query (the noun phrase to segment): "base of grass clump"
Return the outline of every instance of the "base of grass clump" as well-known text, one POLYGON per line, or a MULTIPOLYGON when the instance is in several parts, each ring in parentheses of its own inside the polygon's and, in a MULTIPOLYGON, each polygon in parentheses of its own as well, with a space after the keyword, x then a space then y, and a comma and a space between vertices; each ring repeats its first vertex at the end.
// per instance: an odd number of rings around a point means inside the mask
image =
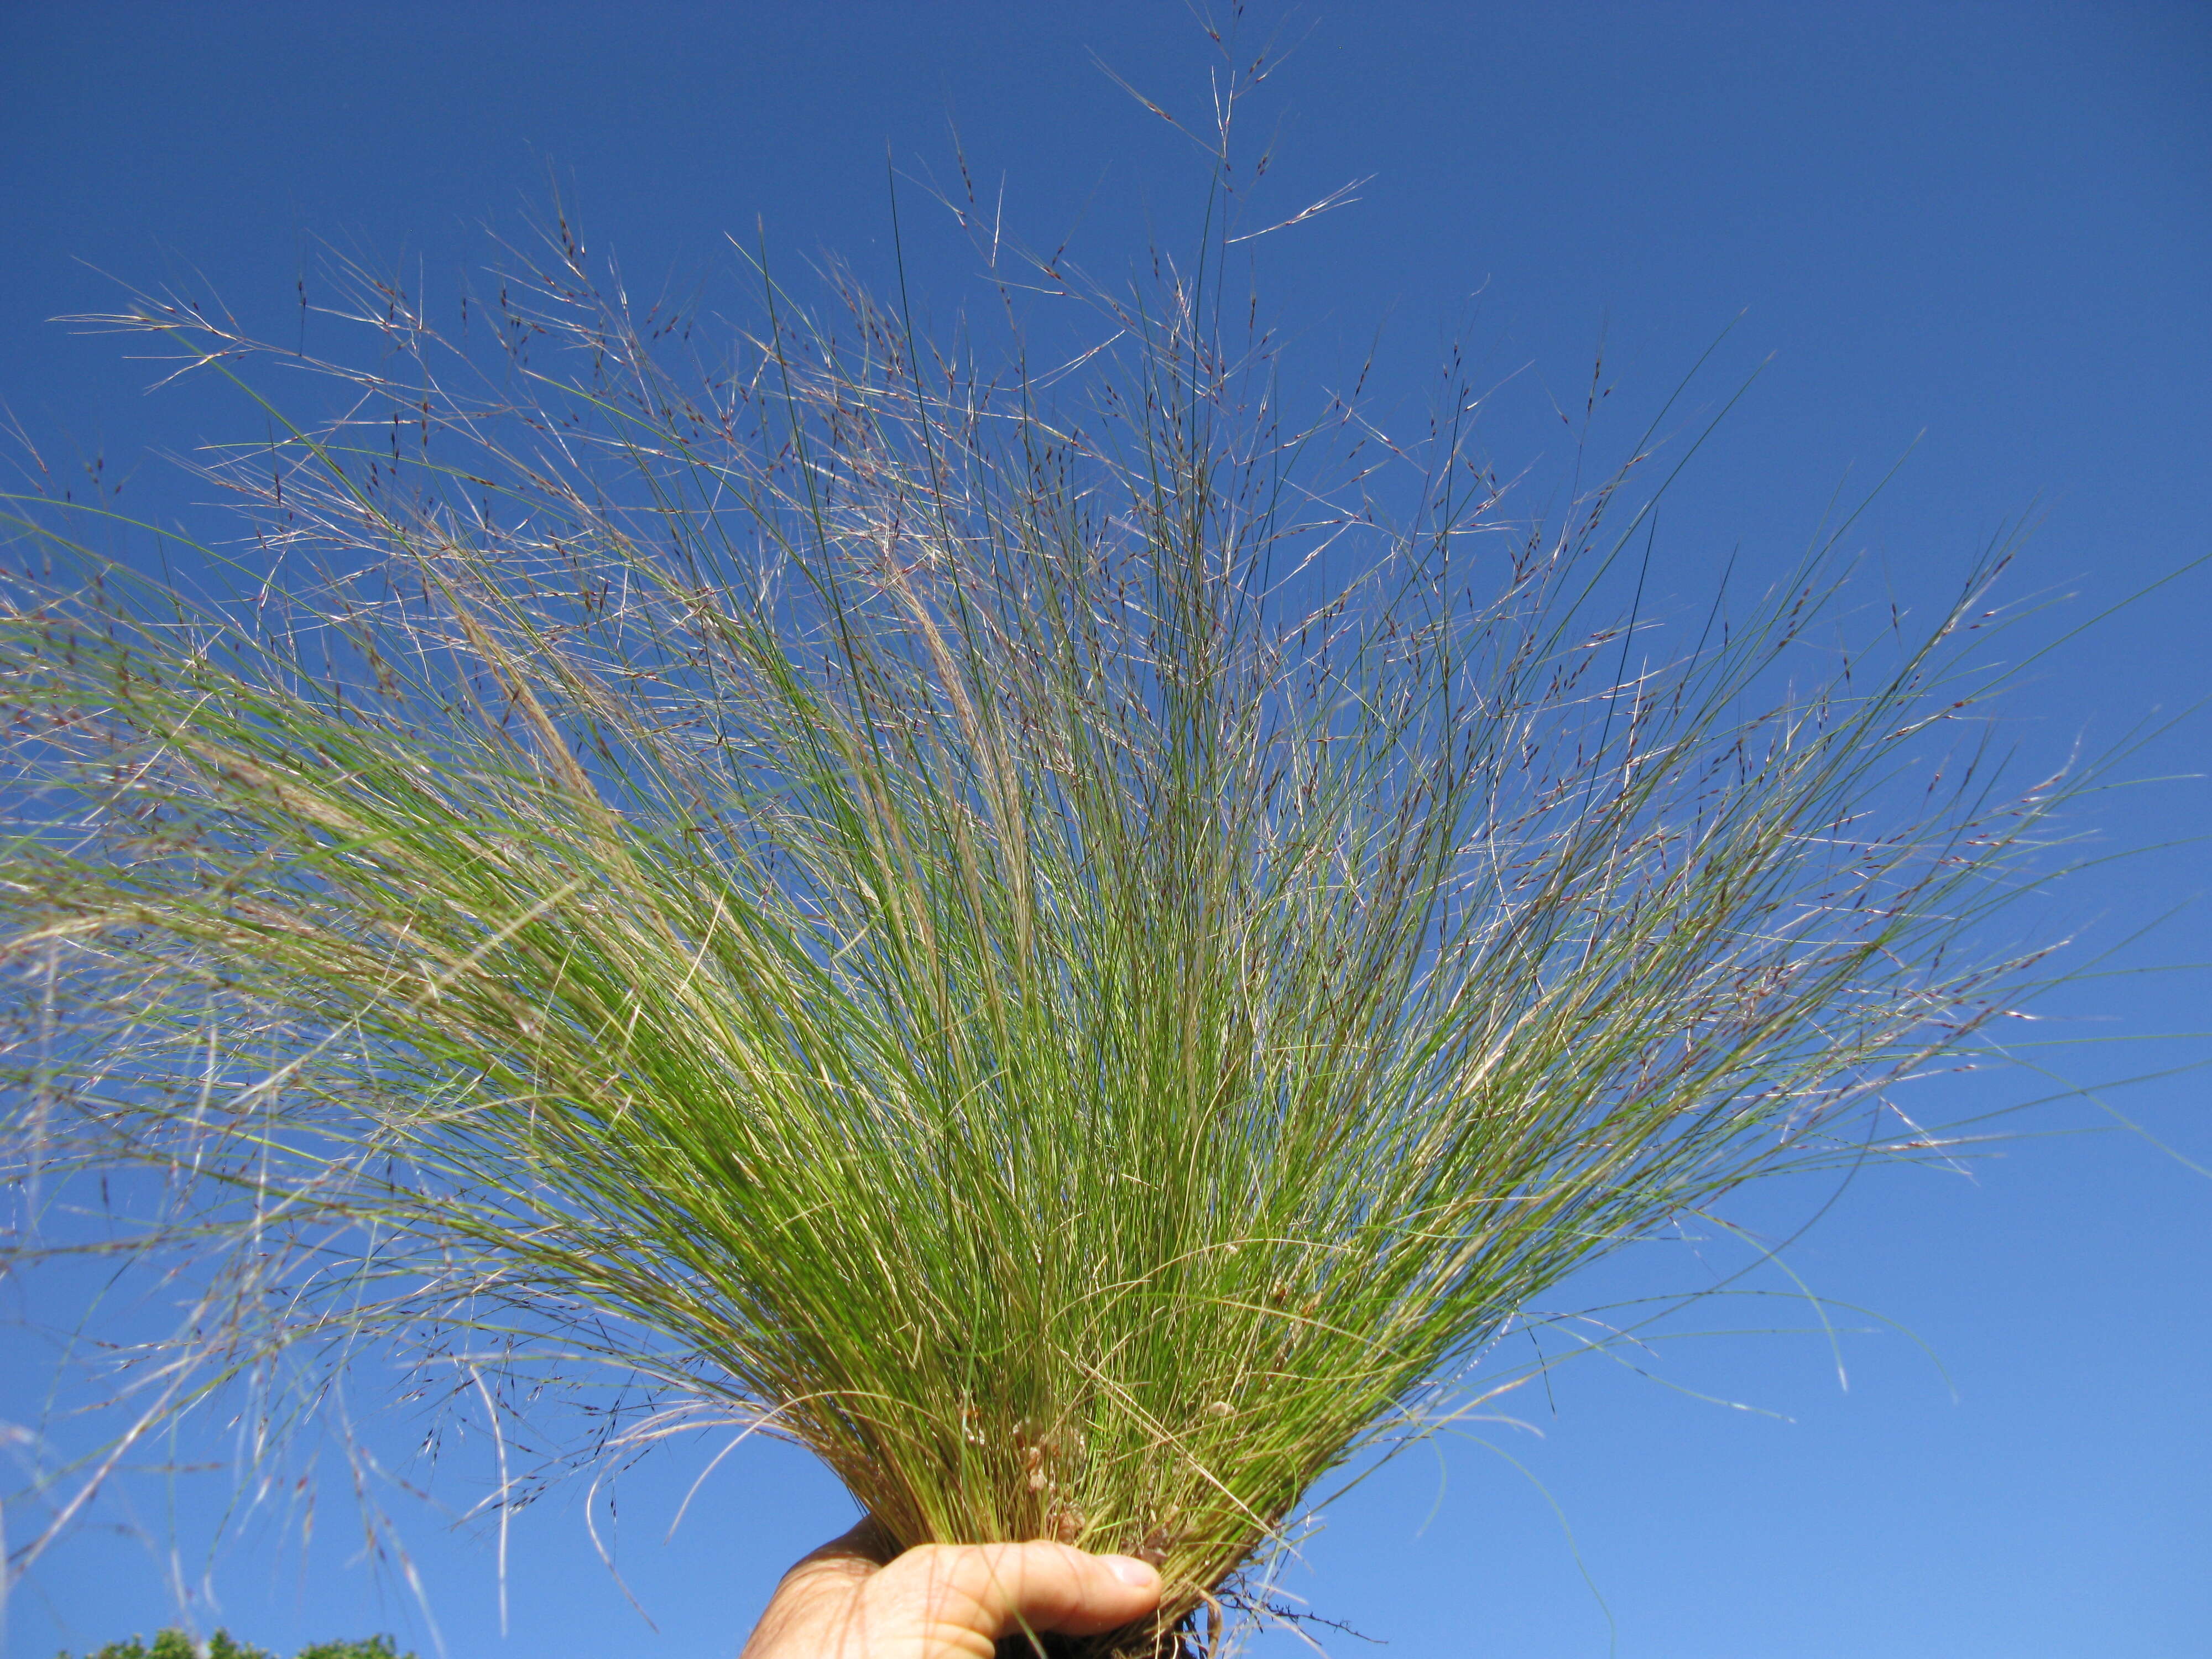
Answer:
POLYGON ((1000 1640, 994 1659, 1210 1659, 1206 1650, 1196 1643, 1194 1633, 1186 1627, 1193 1621, 1188 1618, 1171 1631, 1162 1632, 1151 1623, 1091 1637, 1077 1638, 1053 1632, 1012 1635, 1000 1640))

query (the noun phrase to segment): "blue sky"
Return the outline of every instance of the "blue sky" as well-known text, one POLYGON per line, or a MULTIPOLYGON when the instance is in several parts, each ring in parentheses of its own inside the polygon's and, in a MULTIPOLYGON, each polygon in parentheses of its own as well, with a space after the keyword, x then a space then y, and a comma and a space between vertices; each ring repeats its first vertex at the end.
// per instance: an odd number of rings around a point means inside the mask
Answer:
MULTIPOLYGON (((2055 632, 2212 550, 2212 12, 2197 4, 1338 4, 1255 16, 1303 43, 1256 106, 1255 127, 1279 130, 1283 210, 1355 177, 1360 201, 1276 240, 1262 276, 1313 385, 1327 385, 1382 336, 1377 411, 1411 408, 1439 343, 1456 334, 1498 381, 1489 447, 1542 474, 1601 343, 1627 410, 1647 415, 1723 330, 1701 395, 1712 404, 1759 372, 1668 507, 1673 590, 1687 598, 1732 547, 1771 569, 1808 537, 1832 499, 1904 462, 1853 538, 1905 592, 1940 583, 2009 521, 2039 520, 2013 590, 2065 595, 2055 632)), ((1839 1316, 1849 1389, 1820 1336, 1746 1334, 1669 1345, 1644 1376, 1604 1360, 1568 1367, 1481 1437, 1410 1455, 1334 1505, 1289 1588, 1399 1653, 1550 1659, 2162 1658, 2202 1652, 2212 1619, 2210 1180, 2206 1073, 2183 1072, 2109 1098, 2180 1157, 2124 1132, 2025 1139, 1965 1176, 1906 1171, 1861 1180, 1788 1257, 1812 1290, 1880 1316, 1839 1316)), ((436 282, 472 263, 557 180, 595 246, 617 254, 634 292, 726 260, 726 233, 804 259, 834 248, 878 276, 888 255, 885 149, 909 178, 949 173, 948 121, 1027 240, 1072 244, 1098 270, 1183 230, 1200 178, 1186 145, 1102 74, 1095 56, 1179 113, 1204 101, 1206 43, 1177 3, 379 4, 0 5, 0 400, 52 462, 102 459, 144 512, 185 514, 192 495, 152 453, 237 434, 246 412, 193 382, 146 397, 147 367, 46 319, 112 303, 116 280, 212 289, 260 327, 292 327, 323 242, 436 282)), ((595 1559, 576 1504, 547 1504, 516 1525, 502 1638, 490 1540, 403 1510, 439 1630, 454 1658, 731 1655, 781 1567, 849 1517, 830 1479, 787 1448, 734 1455, 704 1483, 672 1545, 659 1540, 700 1462, 678 1454, 622 1483, 619 1561, 650 1626, 595 1559)), ((220 1476, 118 1493, 9 1601, 8 1653, 79 1650, 189 1613, 273 1649, 386 1627, 429 1653, 430 1629, 404 1590, 354 1560, 335 1491, 306 1552, 258 1533, 201 1572, 220 1476)), ((2097 625, 2033 672, 2008 715, 2032 753, 2103 744, 2206 695, 2212 577, 2199 570, 2097 625)), ((2183 776, 2103 797, 2090 820, 2107 847, 2151 849, 2062 889, 2049 925, 2106 945, 2173 913, 2108 967, 2207 962, 2205 784, 2183 776)), ((2205 1059, 2203 972, 2089 980, 2051 1000, 2036 1060, 2087 1082, 2205 1059)), ((2160 738, 2130 769, 2147 777, 2203 770, 2203 720, 2160 738)), ((915 271, 926 308, 957 304, 962 264, 922 231, 915 271)), ((20 1353, 0 1362, 0 1419, 35 1417, 39 1375, 20 1353)), ((1780 1300, 1686 1327, 1803 1327, 1808 1312, 1780 1300)), ((1593 1302, 1684 1265, 1627 1263, 1562 1298, 1593 1302)), ((1778 1230, 1817 1200, 1791 1190, 1746 1206, 1778 1230)), ((2078 1102, 2035 1120, 2054 1131, 2111 1121, 2078 1102)))

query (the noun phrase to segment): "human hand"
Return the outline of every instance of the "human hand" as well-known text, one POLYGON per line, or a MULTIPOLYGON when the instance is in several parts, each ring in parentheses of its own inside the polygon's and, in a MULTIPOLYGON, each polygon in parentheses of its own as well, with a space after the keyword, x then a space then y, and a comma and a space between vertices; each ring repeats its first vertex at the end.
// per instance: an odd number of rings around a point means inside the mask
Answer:
POLYGON ((1087 1635, 1109 1631, 1141 1617, 1158 1605, 1162 1585, 1157 1571, 1133 1557, 1094 1555, 1058 1542, 917 1547, 887 1560, 889 1546, 871 1518, 804 1558, 784 1577, 739 1659, 992 1659, 998 1638, 1024 1630, 1087 1635))

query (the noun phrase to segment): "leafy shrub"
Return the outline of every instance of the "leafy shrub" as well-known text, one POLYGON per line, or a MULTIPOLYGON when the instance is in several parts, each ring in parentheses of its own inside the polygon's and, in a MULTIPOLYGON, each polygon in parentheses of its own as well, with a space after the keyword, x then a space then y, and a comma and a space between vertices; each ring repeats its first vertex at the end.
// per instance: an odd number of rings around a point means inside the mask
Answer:
MULTIPOLYGON (((149 1649, 135 1635, 125 1641, 107 1644, 91 1656, 91 1659, 276 1659, 268 1651, 235 1643, 226 1630, 217 1628, 204 1650, 184 1630, 173 1627, 160 1631, 149 1649)), ((398 1655, 392 1637, 381 1634, 362 1640, 316 1644, 301 1650, 296 1659, 415 1659, 414 1654, 398 1655)), ((70 1659, 64 1653, 58 1659, 70 1659)))

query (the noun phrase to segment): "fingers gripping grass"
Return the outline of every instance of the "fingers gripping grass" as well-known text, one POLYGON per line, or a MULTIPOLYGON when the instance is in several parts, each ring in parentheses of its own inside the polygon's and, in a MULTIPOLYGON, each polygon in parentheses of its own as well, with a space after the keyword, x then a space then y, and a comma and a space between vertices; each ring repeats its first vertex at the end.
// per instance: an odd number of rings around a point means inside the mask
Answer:
POLYGON ((1419 1421, 1518 1310, 1576 1269, 1764 1174, 1925 1141, 1883 1103, 1891 1083, 1969 1046, 2028 963, 1969 953, 2056 793, 1999 789, 1964 720, 1985 685, 1960 643, 1996 562, 1973 571, 1954 611, 1848 661, 1826 652, 1843 573, 1831 545, 1662 658, 1607 597, 1652 529, 1644 454, 1551 526, 1525 522, 1469 447, 1456 386, 1422 446, 1378 445, 1348 406, 1285 428, 1267 340, 1228 341, 1203 282, 1086 295, 1104 344, 1059 380, 930 347, 846 278, 815 314, 768 283, 757 323, 704 367, 598 288, 566 227, 467 337, 443 336, 409 296, 362 278, 352 311, 387 347, 374 371, 300 357, 161 301, 118 319, 251 383, 257 360, 337 379, 345 412, 211 462, 246 534, 200 555, 238 571, 237 599, 200 602, 92 554, 83 515, 20 504, 0 652, 25 797, 8 866, 17 1259, 82 1249, 189 1264, 192 1298, 175 1333, 125 1354, 151 1426, 216 1397, 239 1401, 266 1456, 371 1352, 527 1425, 596 1371, 627 1391, 595 1453, 709 1421, 760 1425, 812 1449, 899 1543, 1050 1537, 1159 1561, 1170 1589, 1157 1625, 1095 1645, 1146 1652, 1274 1540, 1318 1476, 1419 1421), (68 1218, 111 1176, 110 1231, 68 1218))

